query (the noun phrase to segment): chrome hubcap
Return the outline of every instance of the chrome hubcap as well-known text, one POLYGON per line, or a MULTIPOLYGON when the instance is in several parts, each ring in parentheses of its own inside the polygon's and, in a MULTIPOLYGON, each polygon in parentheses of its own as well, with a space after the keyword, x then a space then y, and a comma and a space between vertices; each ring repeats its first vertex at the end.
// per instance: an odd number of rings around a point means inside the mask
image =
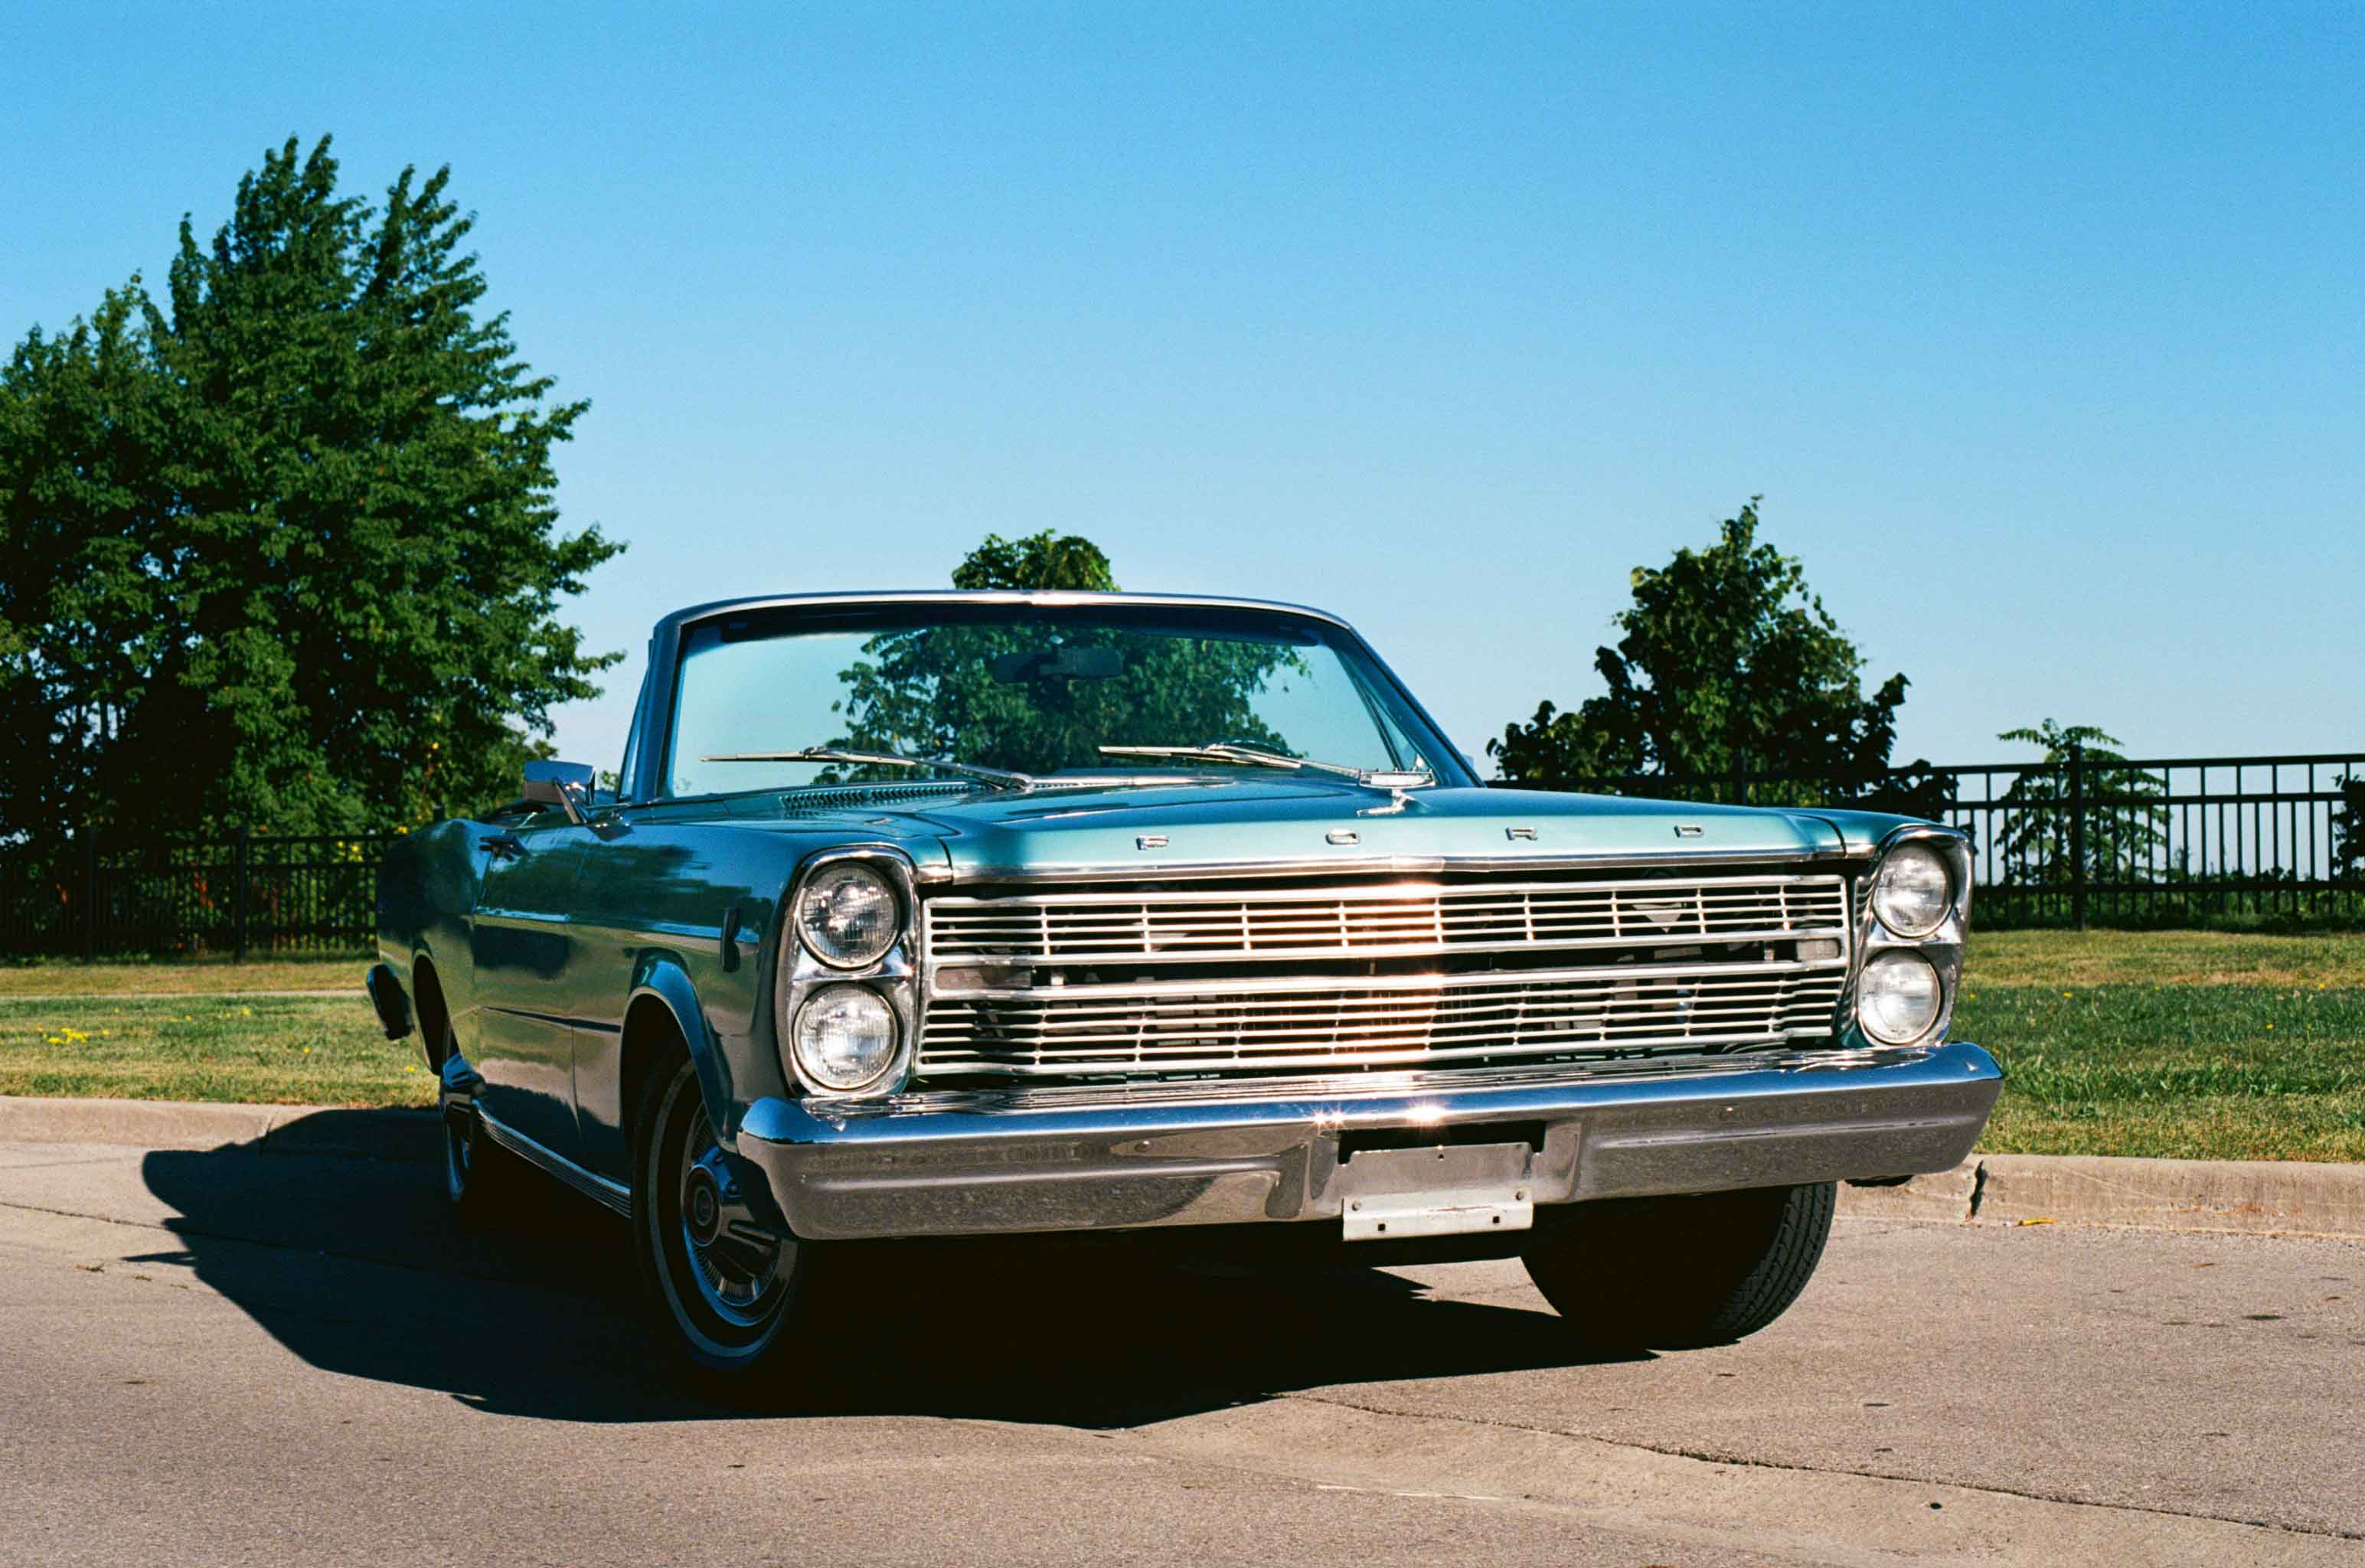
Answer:
POLYGON ((712 1174, 706 1166, 691 1167, 684 1208, 685 1219, 693 1240, 701 1246, 712 1248, 722 1233, 722 1204, 712 1174))
POLYGON ((680 1151, 678 1204, 681 1240, 690 1264, 690 1273, 708 1308, 726 1321, 744 1327, 759 1325, 772 1309, 774 1294, 782 1287, 783 1240, 758 1226, 701 1114, 689 1119, 680 1151))

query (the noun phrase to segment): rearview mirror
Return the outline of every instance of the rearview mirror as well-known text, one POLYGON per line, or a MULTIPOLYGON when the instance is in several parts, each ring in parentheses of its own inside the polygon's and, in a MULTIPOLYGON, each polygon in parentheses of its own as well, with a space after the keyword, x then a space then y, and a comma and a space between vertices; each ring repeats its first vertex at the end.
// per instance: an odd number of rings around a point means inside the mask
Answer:
POLYGON ((1124 674, 1123 655, 1115 648, 1063 645, 1055 647, 1004 654, 992 658, 989 664, 995 680, 1006 684, 1053 679, 1113 679, 1124 674))
POLYGON ((532 760, 523 764, 523 797, 530 804, 560 806, 573 824, 581 825, 586 822, 581 806, 588 800, 596 781, 595 769, 589 766, 559 761, 532 760))

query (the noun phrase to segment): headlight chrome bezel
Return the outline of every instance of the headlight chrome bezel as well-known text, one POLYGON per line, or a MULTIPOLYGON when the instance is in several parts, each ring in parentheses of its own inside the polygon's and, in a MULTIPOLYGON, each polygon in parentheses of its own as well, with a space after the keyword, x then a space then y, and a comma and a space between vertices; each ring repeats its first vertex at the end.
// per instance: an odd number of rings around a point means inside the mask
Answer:
POLYGON ((838 981, 813 986, 801 1000, 790 1019, 787 1048, 800 1077, 828 1093, 857 1096, 874 1088, 892 1071, 902 1050, 902 1026, 891 1003, 876 989, 853 981, 838 981), (852 1082, 833 1081, 806 1051, 804 1024, 817 1010, 829 1006, 839 997, 867 1000, 877 1006, 884 1021, 887 1040, 886 1051, 875 1069, 852 1082))
POLYGON ((1957 896, 1956 876, 1945 851, 1927 838, 1909 838, 1892 846, 1875 869, 1868 883, 1867 902, 1872 913, 1895 935, 1919 940, 1936 935, 1954 913, 1957 896), (1900 868, 1909 863, 1934 864, 1942 879, 1944 896, 1929 917, 1917 923, 1898 917, 1888 893, 1900 868))
POLYGON ((857 845, 820 851, 803 860, 784 893, 773 948, 772 1023, 777 1057, 791 1085, 811 1099, 874 1100, 900 1092, 909 1078, 918 1035, 920 1002, 915 956, 918 913, 913 867, 902 851, 886 845, 857 845), (855 986, 877 995, 892 1017, 897 1040, 886 1069, 853 1090, 834 1085, 808 1069, 797 1046, 796 1025, 809 1000, 840 984, 855 986), (880 879, 892 896, 897 915, 892 940, 865 962, 845 964, 817 951, 804 935, 804 891, 815 879, 850 865, 880 879))
POLYGON ((825 966, 850 972, 869 968, 885 957, 903 936, 910 922, 908 899, 898 891, 891 879, 867 859, 843 857, 811 868, 799 880, 791 900, 790 921, 804 949, 825 966), (829 887, 866 881, 874 885, 889 902, 891 916, 882 940, 872 948, 833 952, 816 933, 810 914, 811 902, 829 887))
POLYGON ((1920 823, 1901 825, 1882 838, 1861 887, 1861 902, 1855 927, 1856 951, 1840 1021, 1843 1031, 1861 1044, 1882 1049, 1911 1048, 1945 1038, 1959 992, 1969 914, 1972 865, 1968 837, 1958 829, 1920 823), (1911 1039, 1891 1040, 1875 1033, 1865 1024, 1861 990, 1865 973, 1888 952, 1911 953, 1931 966, 1938 977, 1938 1005, 1929 1025, 1911 1039), (1947 874, 1948 898, 1938 919, 1916 933, 1892 928, 1879 908, 1876 890, 1892 855, 1910 848, 1916 855, 1925 850, 1938 856, 1947 874))
POLYGON ((1857 979, 1856 1020, 1867 1037, 1878 1045, 1894 1047, 1910 1047, 1927 1037, 1946 1010, 1948 986, 1945 977, 1927 955, 1912 947, 1889 946, 1868 957, 1857 979), (1877 972, 1912 967, 1926 974, 1931 990, 1930 1014, 1921 1026, 1900 1034, 1886 1033, 1873 1023, 1878 1010, 1867 1005, 1872 978, 1877 972))

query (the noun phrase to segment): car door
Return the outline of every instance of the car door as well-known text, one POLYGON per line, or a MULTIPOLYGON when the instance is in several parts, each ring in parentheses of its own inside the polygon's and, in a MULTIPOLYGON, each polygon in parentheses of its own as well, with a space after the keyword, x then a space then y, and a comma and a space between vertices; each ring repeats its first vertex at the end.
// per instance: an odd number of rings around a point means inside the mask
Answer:
POLYGON ((544 811, 500 834, 488 835, 479 852, 487 857, 469 932, 477 1016, 474 1064, 485 1081, 480 1106, 497 1120, 552 1151, 574 1159, 578 1155, 572 1063, 577 1023, 567 1000, 580 982, 581 946, 574 932, 574 902, 591 833, 555 811, 544 811))

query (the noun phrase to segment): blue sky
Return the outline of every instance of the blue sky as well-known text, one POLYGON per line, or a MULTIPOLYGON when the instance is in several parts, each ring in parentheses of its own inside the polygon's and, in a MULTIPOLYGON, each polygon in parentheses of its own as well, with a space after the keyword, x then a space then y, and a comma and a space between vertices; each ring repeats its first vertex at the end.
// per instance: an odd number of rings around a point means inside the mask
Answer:
POLYGON ((62 324, 136 268, 160 278, 182 212, 209 230, 266 145, 333 131, 349 185, 381 190, 405 162, 451 163, 495 292, 529 360, 595 406, 561 461, 565 514, 632 543, 574 607, 596 645, 630 651, 605 700, 561 711, 562 751, 612 764, 650 621, 675 605, 745 591, 934 585, 987 532, 1078 531, 1105 546, 1125 586, 1312 601, 1353 619, 1470 751, 1545 698, 1581 701, 1632 568, 1702 541, 1749 494, 1871 662, 1911 677, 1898 757, 2023 756, 1993 734, 2046 716, 2105 725, 2146 756, 2359 749, 2365 728, 2365 13, 2355 6, 1135 6, 392 8, 31 6, 1 3, 0 332, 62 324))

